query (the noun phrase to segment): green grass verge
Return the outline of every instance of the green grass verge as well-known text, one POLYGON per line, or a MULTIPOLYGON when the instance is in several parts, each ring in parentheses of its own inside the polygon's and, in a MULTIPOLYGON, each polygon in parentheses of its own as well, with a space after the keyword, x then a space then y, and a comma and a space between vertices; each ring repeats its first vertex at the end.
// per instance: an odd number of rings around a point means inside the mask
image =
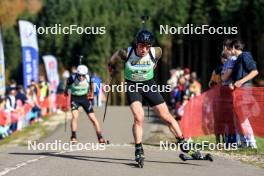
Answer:
MULTIPOLYGON (((264 138, 258 137, 256 137, 257 147, 259 148, 255 149, 247 148, 242 148, 244 149, 239 148, 236 150, 214 150, 217 151, 222 152, 231 155, 236 156, 237 159, 241 161, 248 164, 254 165, 259 167, 264 168, 264 161, 263 163, 264 157, 264 138), (242 159, 243 157, 241 156, 248 156, 247 159, 242 159), (263 159, 260 159, 261 158, 263 159)), ((202 137, 193 138, 194 143, 202 143, 202 141, 207 141, 210 143, 215 143, 215 136, 211 135, 210 136, 206 136, 202 137)), ((205 150, 209 150, 209 148, 205 148, 205 150)))
MULTIPOLYGON (((264 155, 264 138, 258 137, 256 137, 257 144, 258 148, 256 149, 247 148, 235 150, 230 151, 226 150, 220 150, 225 152, 228 153, 242 154, 247 155, 264 155)), ((215 137, 212 135, 208 136, 193 138, 193 141, 196 143, 201 143, 203 141, 208 141, 210 143, 215 143, 215 137)), ((204 148, 207 149, 208 151, 208 148, 204 148)))
MULTIPOLYGON (((26 128, 24 128, 20 131, 18 131, 7 137, 1 140, 0 141, 0 146, 3 145, 9 144, 17 140, 25 138, 23 139, 25 139, 29 137, 32 133, 33 132, 36 130, 42 134, 42 137, 44 137, 47 133, 46 127, 43 124, 44 122, 49 120, 49 118, 47 117, 43 117, 42 120, 44 121, 40 122, 36 122, 32 124, 26 128)), ((22 145, 23 145, 25 141, 21 141, 22 142, 17 144, 22 145)))

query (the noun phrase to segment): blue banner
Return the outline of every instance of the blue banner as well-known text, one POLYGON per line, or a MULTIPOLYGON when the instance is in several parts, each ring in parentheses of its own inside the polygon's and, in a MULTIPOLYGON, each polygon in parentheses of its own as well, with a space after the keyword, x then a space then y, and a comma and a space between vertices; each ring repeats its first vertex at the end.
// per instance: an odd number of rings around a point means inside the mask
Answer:
POLYGON ((36 29, 33 24, 27 21, 20 20, 19 23, 20 36, 21 40, 22 48, 22 54, 23 72, 23 76, 24 86, 25 90, 30 84, 32 79, 33 80, 37 82, 38 82, 39 76, 39 62, 38 47, 37 40, 36 29))
POLYGON ((38 81, 38 68, 39 64, 38 51, 31 47, 22 47, 22 55, 23 61, 22 59, 23 65, 23 72, 24 88, 27 88, 28 85, 30 85, 31 80, 38 81))

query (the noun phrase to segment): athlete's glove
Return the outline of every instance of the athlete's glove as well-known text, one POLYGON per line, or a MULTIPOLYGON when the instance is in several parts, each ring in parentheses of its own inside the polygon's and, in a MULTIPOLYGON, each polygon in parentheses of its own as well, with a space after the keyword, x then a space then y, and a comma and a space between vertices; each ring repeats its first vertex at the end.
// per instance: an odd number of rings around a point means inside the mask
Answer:
POLYGON ((108 63, 108 70, 111 75, 115 70, 116 69, 114 65, 110 63, 108 63))
POLYGON ((66 96, 67 98, 68 94, 68 90, 66 89, 64 92, 64 96, 66 96))
POLYGON ((89 92, 87 96, 89 101, 93 101, 94 97, 93 93, 89 92))

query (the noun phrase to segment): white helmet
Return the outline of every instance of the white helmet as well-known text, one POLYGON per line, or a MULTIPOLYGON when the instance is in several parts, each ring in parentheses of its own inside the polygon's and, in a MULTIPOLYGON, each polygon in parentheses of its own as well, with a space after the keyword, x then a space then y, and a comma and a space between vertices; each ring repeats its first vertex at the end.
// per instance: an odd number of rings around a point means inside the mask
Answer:
POLYGON ((84 65, 79 65, 77 68, 77 74, 81 75, 85 75, 88 74, 88 68, 84 65))

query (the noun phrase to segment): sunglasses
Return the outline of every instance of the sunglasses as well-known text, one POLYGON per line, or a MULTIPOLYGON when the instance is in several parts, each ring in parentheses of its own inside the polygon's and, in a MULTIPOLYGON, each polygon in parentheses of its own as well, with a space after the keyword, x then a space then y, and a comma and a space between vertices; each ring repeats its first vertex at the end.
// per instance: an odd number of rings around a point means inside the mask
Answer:
POLYGON ((84 77, 85 79, 85 75, 78 75, 78 77, 84 77))
POLYGON ((143 43, 138 43, 140 44, 137 44, 139 48, 144 48, 145 46, 148 50, 151 46, 151 45, 143 43))

